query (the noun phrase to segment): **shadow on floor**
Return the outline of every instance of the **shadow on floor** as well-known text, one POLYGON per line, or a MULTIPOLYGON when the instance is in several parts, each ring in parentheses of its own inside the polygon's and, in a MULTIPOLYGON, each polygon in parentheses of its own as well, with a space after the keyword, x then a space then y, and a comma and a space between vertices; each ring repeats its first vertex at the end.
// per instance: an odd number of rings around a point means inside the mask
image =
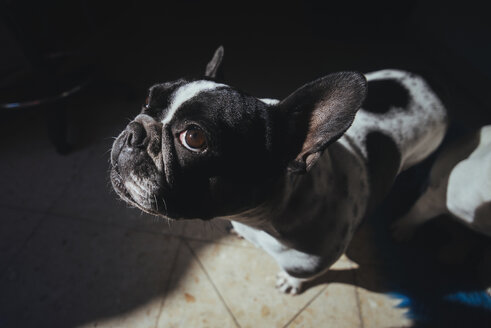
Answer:
POLYGON ((361 225, 347 251, 347 256, 359 265, 357 269, 329 272, 314 283, 344 282, 348 283, 354 272, 357 286, 379 293, 388 293, 401 300, 400 306, 409 308, 408 316, 414 319, 414 327, 461 327, 470 325, 474 327, 489 327, 491 323, 491 297, 486 291, 491 285, 491 238, 474 232, 448 216, 441 216, 427 223, 418 230, 413 239, 405 243, 397 243, 391 238, 390 224, 407 211, 424 187, 422 183, 434 156, 423 163, 405 172, 398 177, 391 193, 381 207, 361 225))

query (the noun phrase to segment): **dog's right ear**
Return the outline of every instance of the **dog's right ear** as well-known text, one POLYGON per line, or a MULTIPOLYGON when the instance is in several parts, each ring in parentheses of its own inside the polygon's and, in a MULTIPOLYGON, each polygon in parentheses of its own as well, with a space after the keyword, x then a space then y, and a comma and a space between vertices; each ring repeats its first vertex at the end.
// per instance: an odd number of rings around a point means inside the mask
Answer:
POLYGON ((276 118, 277 127, 280 132, 282 147, 280 151, 290 163, 287 168, 292 173, 304 173, 309 170, 329 144, 337 140, 350 126, 367 93, 367 81, 363 74, 356 72, 341 72, 331 74, 302 86, 271 109, 276 118))
POLYGON ((205 74, 206 77, 209 77, 218 80, 222 80, 223 78, 223 70, 221 69, 224 55, 224 48, 223 46, 219 46, 216 50, 212 58, 209 62, 206 67, 205 74))

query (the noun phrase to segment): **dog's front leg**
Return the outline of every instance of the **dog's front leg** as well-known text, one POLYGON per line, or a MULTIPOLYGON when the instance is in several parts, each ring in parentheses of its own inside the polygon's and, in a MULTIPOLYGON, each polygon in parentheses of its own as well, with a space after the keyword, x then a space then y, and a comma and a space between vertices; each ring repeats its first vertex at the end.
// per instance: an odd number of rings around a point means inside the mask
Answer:
POLYGON ((278 263, 282 270, 277 275, 276 286, 281 292, 294 295, 303 292, 304 289, 307 282, 311 281, 327 272, 332 264, 340 257, 336 255, 329 260, 324 257, 299 251, 291 248, 284 248, 273 255, 278 263))
POLYGON ((325 273, 334 262, 339 258, 341 254, 337 254, 327 261, 325 255, 324 257, 299 251, 289 247, 264 231, 250 227, 240 223, 232 221, 232 225, 237 232, 246 239, 255 245, 261 248, 274 258, 282 270, 277 275, 276 287, 282 292, 290 294, 296 294, 301 293, 306 282, 311 280, 325 273))

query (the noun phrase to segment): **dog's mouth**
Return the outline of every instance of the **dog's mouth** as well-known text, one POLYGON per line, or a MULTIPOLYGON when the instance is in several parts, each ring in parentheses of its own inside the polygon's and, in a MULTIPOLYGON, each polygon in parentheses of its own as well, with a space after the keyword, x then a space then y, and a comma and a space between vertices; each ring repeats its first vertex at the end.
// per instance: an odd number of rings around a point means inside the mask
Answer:
POLYGON ((125 178, 118 172, 117 167, 112 167, 110 175, 113 188, 120 197, 129 204, 136 207, 149 214, 156 215, 165 216, 166 212, 166 205, 164 200, 161 195, 160 188, 149 180, 139 178, 133 173, 126 177, 125 178))

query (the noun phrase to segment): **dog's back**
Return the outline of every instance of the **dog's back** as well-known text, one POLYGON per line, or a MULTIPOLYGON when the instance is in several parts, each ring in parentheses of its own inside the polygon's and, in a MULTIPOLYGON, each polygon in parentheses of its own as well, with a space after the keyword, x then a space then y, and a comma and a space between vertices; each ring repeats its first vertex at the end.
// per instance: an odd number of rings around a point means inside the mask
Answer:
POLYGON ((423 160, 437 148, 443 139, 447 126, 447 116, 445 108, 442 102, 429 85, 422 77, 408 72, 397 70, 382 70, 366 74, 368 82, 368 96, 347 134, 359 148, 366 159, 370 159, 370 148, 367 144, 367 140, 371 134, 377 133, 387 136, 394 142, 400 157, 398 171, 402 171, 423 160))
POLYGON ((446 110, 442 102, 430 86, 422 77, 408 72, 397 70, 382 70, 366 74, 368 82, 368 94, 352 125, 340 140, 343 145, 359 155, 366 164, 370 191, 369 209, 373 209, 385 196, 390 189, 397 175, 402 171, 420 162, 430 155, 439 146, 443 139, 447 128, 447 117, 446 110))

